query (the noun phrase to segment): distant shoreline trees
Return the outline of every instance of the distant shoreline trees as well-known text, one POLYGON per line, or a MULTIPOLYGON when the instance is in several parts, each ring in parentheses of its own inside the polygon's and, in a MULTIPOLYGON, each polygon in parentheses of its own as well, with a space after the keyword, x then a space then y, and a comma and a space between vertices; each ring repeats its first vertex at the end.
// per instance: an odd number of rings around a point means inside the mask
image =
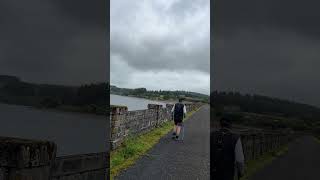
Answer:
POLYGON ((199 93, 184 91, 170 91, 158 90, 160 91, 152 90, 148 90, 145 88, 135 88, 137 89, 122 88, 116 87, 118 86, 111 85, 110 88, 110 93, 113 94, 125 96, 131 96, 156 100, 176 100, 181 97, 188 101, 201 102, 208 103, 209 101, 209 97, 210 96, 199 93))
POLYGON ((240 107, 241 111, 248 112, 277 115, 287 117, 294 117, 303 119, 308 120, 320 120, 320 108, 310 105, 295 102, 281 99, 258 95, 241 94, 238 92, 223 92, 214 91, 211 95, 213 108, 214 107, 218 109, 224 106, 235 106, 240 107))
POLYGON ((71 111, 84 112, 98 114, 106 114, 107 99, 108 85, 107 83, 100 83, 77 86, 50 85, 46 84, 38 84, 23 82, 19 78, 12 76, 0 76, 0 102, 10 104, 22 105, 31 106, 39 108, 50 108, 71 111))
POLYGON ((238 92, 220 92, 216 91, 211 94, 211 98, 212 106, 215 110, 215 112, 227 114, 231 115, 232 119, 242 124, 249 125, 265 127, 270 127, 275 126, 284 128, 287 127, 292 128, 298 130, 308 130, 317 129, 319 132, 320 124, 320 108, 314 106, 290 101, 281 99, 258 95, 241 94, 238 92))

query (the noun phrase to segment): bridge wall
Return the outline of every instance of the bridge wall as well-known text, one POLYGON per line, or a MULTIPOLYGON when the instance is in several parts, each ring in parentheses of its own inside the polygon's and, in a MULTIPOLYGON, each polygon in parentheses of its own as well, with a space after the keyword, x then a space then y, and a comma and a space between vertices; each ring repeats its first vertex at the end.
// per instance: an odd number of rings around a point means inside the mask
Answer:
MULTIPOLYGON (((76 155, 60 157, 56 157, 57 146, 54 143, 46 141, 29 140, 5 137, 0 137, 0 180, 85 180, 98 180, 107 179, 109 155, 105 152, 101 153, 76 155)), ((111 143, 116 148, 124 139, 130 135, 136 135, 154 128, 172 118, 170 112, 172 105, 168 105, 164 108, 158 105, 149 105, 147 110, 137 111, 127 111, 126 107, 111 108, 111 123, 112 127, 111 138, 112 136, 111 143)), ((193 111, 200 107, 200 104, 187 104, 187 111, 193 111)))
POLYGON ((244 156, 245 154, 245 160, 248 161, 256 159, 260 157, 266 153, 271 152, 279 148, 283 145, 287 144, 290 141, 291 137, 289 133, 279 132, 247 132, 245 133, 241 133, 241 138, 243 146, 244 156))
MULTIPOLYGON (((126 106, 119 107, 115 106, 116 107, 111 107, 110 113, 111 131, 111 140, 110 144, 112 149, 115 149, 121 145, 121 144, 127 137, 143 133, 155 128, 167 121, 172 119, 171 114, 171 110, 173 106, 172 104, 167 104, 166 107, 162 107, 162 105, 149 104, 148 109, 144 110, 132 111, 128 111, 126 106)), ((201 104, 186 104, 187 113, 195 110, 201 106, 201 104)))
POLYGON ((108 153, 104 152, 105 153, 86 154, 60 157, 56 157, 56 145, 51 142, 43 141, 27 140, 14 138, 0 137, 0 180, 73 180, 100 180, 107 179, 106 177, 108 169, 108 153))
POLYGON ((104 152, 106 153, 98 153, 88 154, 76 155, 61 157, 56 158, 52 170, 52 180, 101 180, 106 179, 107 166, 108 164, 107 158, 109 154, 109 153, 104 152))
POLYGON ((42 141, 37 141, 25 140, 14 138, 0 137, 0 180, 14 180, 18 179, 25 180, 50 180, 51 166, 54 161, 56 154, 56 146, 54 143, 42 141))

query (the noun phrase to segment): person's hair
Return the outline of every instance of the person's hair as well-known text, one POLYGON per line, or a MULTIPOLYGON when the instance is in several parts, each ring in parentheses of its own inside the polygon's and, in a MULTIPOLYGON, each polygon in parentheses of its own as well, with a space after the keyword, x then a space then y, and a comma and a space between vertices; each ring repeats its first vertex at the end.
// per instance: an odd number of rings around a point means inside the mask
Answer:
POLYGON ((231 128, 232 124, 231 119, 230 121, 229 117, 223 116, 220 120, 220 124, 222 128, 231 128))
POLYGON ((178 101, 181 102, 184 100, 181 98, 179 98, 178 101))

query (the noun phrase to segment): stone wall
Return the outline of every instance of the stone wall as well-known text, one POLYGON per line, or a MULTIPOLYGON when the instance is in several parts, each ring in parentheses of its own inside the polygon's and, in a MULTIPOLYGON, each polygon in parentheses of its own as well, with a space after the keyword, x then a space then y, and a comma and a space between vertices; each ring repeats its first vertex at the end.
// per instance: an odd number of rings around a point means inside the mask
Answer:
POLYGON ((100 180, 107 179, 108 163, 108 153, 104 152, 103 153, 87 154, 60 157, 56 158, 56 146, 54 143, 45 141, 27 140, 14 138, 0 137, 0 180, 100 180))
POLYGON ((286 131, 281 132, 279 131, 275 131, 253 130, 243 130, 245 131, 233 130, 238 134, 240 134, 243 150, 246 165, 249 161, 254 160, 256 160, 267 153, 276 151, 277 150, 284 145, 288 144, 292 139, 296 138, 296 135, 286 131))
MULTIPOLYGON (((108 171, 109 154, 106 152, 76 155, 60 157, 56 157, 57 146, 54 143, 46 141, 29 140, 5 137, 0 137, 0 180, 84 180, 98 180, 107 179, 108 171)), ((115 107, 111 108, 110 118, 111 120, 111 144, 116 148, 126 137, 148 131, 169 120, 171 117, 170 111, 173 105, 168 105, 164 108, 158 105, 149 105, 147 110, 135 111, 127 111, 127 107, 115 107)), ((200 104, 187 104, 187 110, 190 111, 194 110, 200 107, 200 104)))
POLYGON ((260 157, 266 153, 273 151, 288 143, 291 139, 291 137, 290 133, 286 132, 270 131, 249 131, 247 132, 242 132, 241 135, 241 140, 243 145, 243 149, 245 157, 245 160, 248 161, 256 159, 260 157))
POLYGON ((107 159, 109 153, 104 152, 106 153, 98 153, 88 154, 76 155, 61 157, 56 158, 55 161, 54 165, 52 169, 52 180, 101 180, 106 179, 106 174, 108 162, 107 159))
MULTIPOLYGON (((172 104, 166 104, 166 108, 161 106, 163 105, 149 104, 147 110, 129 111, 128 112, 127 107, 123 106, 117 106, 111 107, 110 111, 111 133, 111 140, 110 144, 112 149, 115 149, 120 146, 123 141, 128 137, 143 133, 155 128, 172 118, 171 114, 171 110, 173 106, 172 104)), ((201 104, 186 104, 187 113, 195 110, 201 106, 201 104)))
POLYGON ((50 180, 51 166, 54 161, 56 154, 56 146, 54 143, 43 141, 37 141, 25 140, 14 138, 0 137, 0 179, 3 180, 50 180))

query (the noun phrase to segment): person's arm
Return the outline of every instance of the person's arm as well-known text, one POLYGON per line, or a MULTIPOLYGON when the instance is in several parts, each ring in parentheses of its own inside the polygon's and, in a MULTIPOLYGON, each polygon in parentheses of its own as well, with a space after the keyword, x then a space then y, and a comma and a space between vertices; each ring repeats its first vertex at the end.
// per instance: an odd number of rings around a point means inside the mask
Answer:
POLYGON ((186 113, 187 113, 186 109, 186 105, 185 104, 183 108, 184 116, 185 117, 186 117, 186 113))
POLYGON ((244 157, 242 145, 240 137, 237 141, 235 148, 235 154, 236 166, 239 178, 240 176, 241 178, 244 174, 244 157))
POLYGON ((171 110, 171 117, 173 121, 174 119, 174 114, 175 104, 174 104, 171 110))

